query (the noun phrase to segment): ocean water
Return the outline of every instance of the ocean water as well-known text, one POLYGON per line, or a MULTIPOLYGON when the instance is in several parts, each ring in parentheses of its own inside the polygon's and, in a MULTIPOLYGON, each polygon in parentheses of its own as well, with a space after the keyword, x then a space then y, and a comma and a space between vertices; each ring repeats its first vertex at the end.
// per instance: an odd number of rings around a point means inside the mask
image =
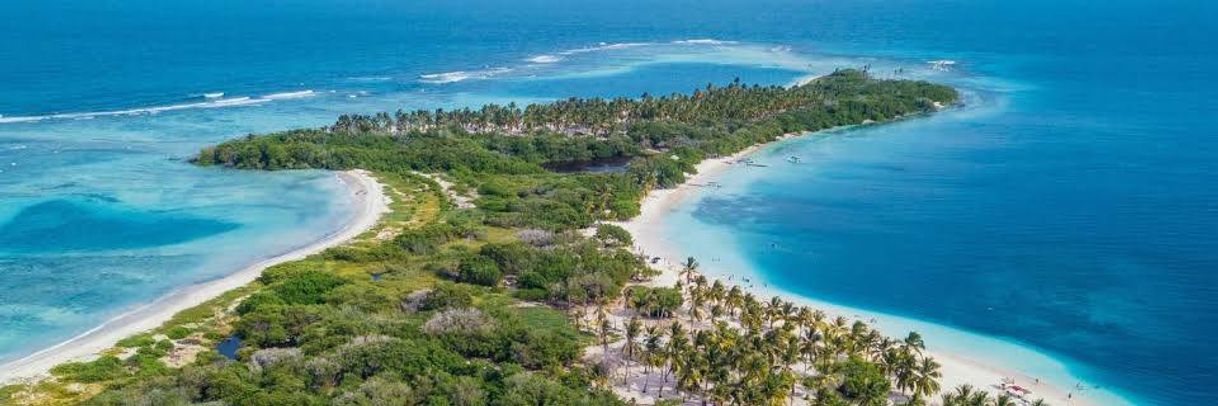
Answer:
POLYGON ((633 96, 681 91, 740 78, 748 82, 783 84, 840 67, 871 65, 875 74, 947 81, 967 91, 967 106, 928 118, 784 142, 758 155, 776 163, 770 170, 726 173, 725 188, 692 201, 670 220, 675 227, 704 227, 706 233, 673 233, 672 242, 719 255, 768 282, 825 302, 917 320, 950 342, 1014 362, 1020 353, 1063 368, 1068 373, 1143 404, 1215 404, 1218 360, 1204 333, 1216 331, 1217 193, 1213 180, 1216 152, 1212 71, 1218 69, 1214 5, 1203 2, 1015 2, 833 0, 515 1, 510 6, 486 0, 396 2, 377 0, 83 2, 14 0, 0 6, 0 183, 0 361, 13 359, 71 337, 122 311, 185 285, 221 276, 255 260, 308 242, 336 229, 352 214, 333 175, 317 172, 257 173, 195 168, 183 161, 200 147, 247 133, 323 125, 341 113, 538 101, 571 96, 633 96), (1019 350, 1005 353, 960 337, 984 337, 1019 350), (784 166, 787 155, 800 155, 805 164, 784 166), (932 60, 956 61, 933 70, 932 60))

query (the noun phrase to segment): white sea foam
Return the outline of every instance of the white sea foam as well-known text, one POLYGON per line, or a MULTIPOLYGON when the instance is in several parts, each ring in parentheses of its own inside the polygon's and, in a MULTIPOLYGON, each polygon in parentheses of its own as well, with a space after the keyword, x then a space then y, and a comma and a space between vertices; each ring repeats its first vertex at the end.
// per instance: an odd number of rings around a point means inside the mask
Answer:
POLYGON ((559 52, 560 55, 573 55, 594 52, 612 50, 616 50, 654 45, 654 43, 643 42, 635 43, 609 43, 601 42, 596 46, 572 49, 559 52))
POLYGON ((213 98, 207 101, 129 109, 91 112, 69 113, 63 113, 33 116, 0 117, 0 124, 13 123, 23 123, 57 119, 70 120, 87 120, 101 117, 150 115, 165 112, 192 109, 204 109, 232 107, 259 104, 279 100, 295 99, 313 96, 315 92, 311 90, 270 94, 255 98, 247 97, 223 98, 213 98))
POLYGON ((235 98, 219 100, 200 107, 211 108, 228 107, 246 105, 260 103, 271 100, 269 99, 255 99, 248 97, 239 97, 235 98))
POLYGON ((16 117, 0 117, 0 124, 5 123, 15 123, 26 122, 39 121, 46 118, 41 116, 33 117, 26 117, 18 116, 16 117))
MULTIPOLYGON (((685 46, 719 46, 740 44, 739 42, 706 38, 698 39, 685 39, 666 42, 623 42, 615 43, 601 42, 593 46, 569 49, 551 53, 535 55, 525 59, 530 65, 516 67, 523 71, 545 69, 544 65, 550 65, 565 61, 570 57, 593 53, 615 51, 644 47, 685 46)), ((510 68, 494 68, 474 71, 463 70, 439 73, 424 74, 419 76, 419 81, 426 83, 439 84, 460 82, 468 80, 481 80, 492 79, 514 70, 510 68)), ((536 73, 530 72, 522 72, 520 77, 537 77, 536 73)), ((789 49, 782 49, 774 48, 774 52, 789 51, 789 49)), ((613 72, 621 71, 617 69, 613 72)))
POLYGON ((223 97, 226 94, 223 92, 213 92, 209 93, 204 93, 203 96, 206 99, 215 99, 223 97))
POLYGON ((539 55, 527 59, 528 63, 529 62, 540 64, 549 64, 558 62, 563 60, 563 58, 559 56, 551 55, 539 55))
POLYGON ((472 79, 477 80, 483 80, 492 78, 512 71, 512 68, 492 68, 488 69, 475 71, 458 71, 420 75, 420 81, 427 83, 438 84, 454 83, 472 79))
POLYGON ((262 96, 261 99, 270 100, 276 100, 295 99, 309 97, 313 96, 316 93, 312 90, 304 90, 302 91, 295 91, 291 92, 275 93, 262 96))
POLYGON ((673 44, 686 45, 723 45, 736 44, 736 41, 728 41, 706 38, 702 39, 692 39, 680 40, 672 41, 673 44))
POLYGON ((936 60, 928 61, 927 64, 930 64, 932 69, 936 70, 945 71, 950 70, 952 66, 956 64, 957 62, 953 60, 936 60))
POLYGON ((470 78, 471 76, 468 72, 462 71, 454 71, 452 72, 430 74, 426 74, 420 75, 420 80, 429 83, 448 83, 459 82, 470 78))

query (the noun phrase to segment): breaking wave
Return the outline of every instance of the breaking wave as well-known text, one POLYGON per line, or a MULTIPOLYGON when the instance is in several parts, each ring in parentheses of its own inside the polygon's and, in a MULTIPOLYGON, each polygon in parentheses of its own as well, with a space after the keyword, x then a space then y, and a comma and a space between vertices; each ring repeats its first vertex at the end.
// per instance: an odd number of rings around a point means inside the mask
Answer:
POLYGON ((475 71, 458 71, 420 75, 420 81, 427 83, 437 84, 454 83, 472 79, 477 80, 489 79, 512 71, 512 68, 492 68, 488 69, 475 71))
MULTIPOLYGON (((586 54, 646 47, 675 46, 702 46, 709 45, 714 46, 739 44, 739 42, 705 38, 703 39, 686 39, 667 42, 623 42, 615 43, 601 42, 591 46, 568 49, 552 53, 536 55, 523 60, 531 65, 520 66, 518 70, 542 69, 546 66, 565 61, 570 57, 586 54)), ((443 84, 460 82, 470 80, 483 80, 495 78, 517 70, 513 68, 500 67, 481 70, 471 71, 460 70, 448 72, 424 74, 419 76, 419 81, 434 84, 443 84)))
POLYGON ((673 44, 686 45, 727 45, 736 44, 739 42, 733 41, 728 41, 713 39, 705 38, 707 39, 692 39, 680 40, 672 41, 673 44))
POLYGON ((528 63, 529 62, 540 64, 546 64, 555 63, 563 60, 563 58, 559 56, 549 55, 539 55, 527 59, 528 63))
POLYGON ((210 101, 197 102, 129 109, 73 113, 66 113, 32 116, 0 117, 0 124, 34 122, 58 119, 87 120, 99 117, 148 115, 164 112, 192 109, 220 108, 260 104, 278 100, 297 99, 315 95, 313 89, 293 92, 275 93, 257 97, 245 97, 223 98, 222 93, 214 97, 207 96, 213 93, 203 95, 210 101))

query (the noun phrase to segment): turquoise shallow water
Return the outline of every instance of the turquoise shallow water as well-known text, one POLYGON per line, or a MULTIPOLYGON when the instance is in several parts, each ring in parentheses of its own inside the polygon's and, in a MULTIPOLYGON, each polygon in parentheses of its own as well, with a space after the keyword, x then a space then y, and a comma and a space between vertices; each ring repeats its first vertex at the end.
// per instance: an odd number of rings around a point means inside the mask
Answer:
POLYGON ((773 283, 816 299, 932 322, 1053 355, 1081 377, 1147 404, 1216 404, 1215 353, 1205 333, 1218 330, 1214 280, 1218 195, 1212 181, 1216 159, 1210 74, 1215 68, 1215 6, 1202 2, 1107 2, 813 1, 518 1, 507 7, 493 1, 355 1, 243 2, 238 0, 89 2, 16 0, 0 5, 6 20, 0 40, 0 183, 0 360, 12 359, 72 336, 127 308, 189 283, 221 276, 265 255, 290 249, 335 229, 350 216, 332 175, 314 172, 264 174, 193 168, 182 161, 202 146, 242 134, 325 124, 341 113, 476 105, 490 101, 532 101, 571 96, 667 93, 734 79, 783 85, 807 74, 870 63, 879 75, 903 67, 907 76, 947 81, 969 91, 968 107, 935 117, 785 143, 763 159, 802 156, 807 165, 727 176, 730 187, 685 208, 673 222, 718 230, 732 239, 701 241, 691 232, 672 236, 675 242, 724 252, 773 283), (931 60, 954 60, 945 71, 930 69, 931 60))

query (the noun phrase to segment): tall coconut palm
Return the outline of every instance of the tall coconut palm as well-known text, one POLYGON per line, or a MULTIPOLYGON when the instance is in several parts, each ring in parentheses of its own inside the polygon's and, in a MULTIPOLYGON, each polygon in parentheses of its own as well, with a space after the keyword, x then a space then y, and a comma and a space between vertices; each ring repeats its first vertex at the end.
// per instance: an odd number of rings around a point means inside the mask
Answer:
POLYGON ((925 344, 923 339, 921 335, 916 332, 910 332, 907 336, 903 341, 905 345, 919 354, 921 354, 925 349, 925 344))
POLYGON ((679 388, 687 394, 694 391, 699 390, 704 379, 705 357, 698 351, 692 348, 684 351, 682 358, 681 367, 678 374, 676 387, 679 388))
POLYGON ((705 311, 704 309, 705 301, 704 297, 700 294, 691 295, 689 314, 689 321, 691 325, 696 321, 701 321, 705 311))
MULTIPOLYGON (((659 328, 653 325, 646 328, 645 332, 646 336, 643 348, 644 354, 644 376, 649 377, 652 369, 662 366, 664 361, 662 354, 663 349, 661 344, 662 334, 659 328)), ((649 387, 650 379, 644 379, 643 393, 646 394, 649 387)))
POLYGON ((783 302, 779 296, 773 296, 765 308, 765 315, 768 320, 769 329, 773 329, 775 322, 779 320, 783 314, 783 302))
POLYGON ((742 292, 739 286, 732 286, 725 295, 725 303, 731 316, 735 316, 742 307, 744 302, 742 292))
POLYGON ((817 330, 809 328, 804 330, 804 334, 800 341, 800 351, 804 364, 804 375, 808 374, 809 369, 814 365, 817 360, 817 356, 821 346, 823 337, 817 330))
MULTIPOLYGON (((682 366, 682 356, 688 344, 688 340, 684 329, 678 322, 674 321, 670 325, 668 333, 668 340, 662 353, 668 366, 662 375, 664 382, 668 382, 669 376, 682 366)), ((661 385, 659 392, 659 397, 663 398, 663 385, 661 385)))
POLYGON ((710 287, 710 299, 716 303, 720 303, 726 298, 727 290, 721 280, 715 280, 710 287))
POLYGON ((699 266, 698 262, 693 256, 687 257, 686 261, 682 265, 682 269, 680 272, 681 277, 683 277, 687 283, 692 281, 692 277, 696 272, 699 266))
POLYGON ((721 304, 715 303, 710 307, 710 311, 711 321, 714 322, 718 321, 720 318, 724 316, 726 312, 721 304))
POLYGON ((638 351, 639 345, 637 341, 636 341, 642 329, 642 324, 636 315, 627 322, 624 330, 625 340, 623 347, 623 351, 627 359, 633 359, 638 351))
POLYGON ((931 396, 940 391, 939 379, 941 378, 940 365, 931 357, 923 357, 918 364, 915 375, 916 376, 913 387, 915 394, 927 397, 931 396))

